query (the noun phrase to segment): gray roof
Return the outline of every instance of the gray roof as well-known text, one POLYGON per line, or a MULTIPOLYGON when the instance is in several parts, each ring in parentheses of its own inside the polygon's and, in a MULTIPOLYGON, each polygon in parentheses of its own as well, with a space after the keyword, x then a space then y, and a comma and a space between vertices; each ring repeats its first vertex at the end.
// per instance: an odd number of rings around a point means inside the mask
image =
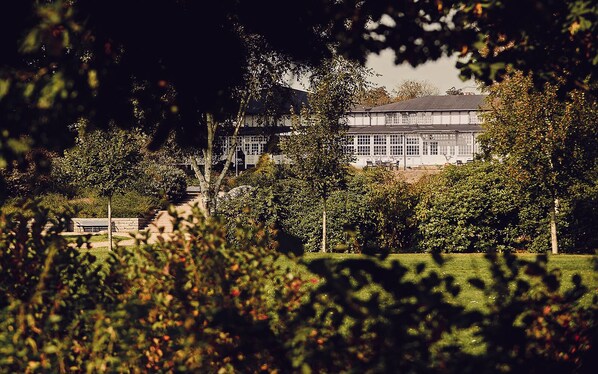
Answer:
POLYGON ((355 104, 349 111, 350 112, 369 112, 372 107, 359 104, 355 104))
POLYGON ((473 124, 466 124, 462 125, 409 125, 387 126, 382 125, 374 126, 358 126, 350 127, 347 133, 351 135, 360 134, 384 134, 403 133, 407 132, 412 133, 444 133, 467 132, 481 132, 482 130, 481 126, 473 124))
POLYGON ((260 96, 251 100, 246 110, 246 114, 251 115, 264 115, 268 111, 277 115, 287 115, 291 113, 291 109, 298 114, 302 107, 308 104, 308 94, 304 91, 282 86, 274 86, 269 90, 270 96, 266 95, 266 91, 260 96))
POLYGON ((437 96, 427 96, 398 102, 374 107, 370 109, 370 112, 394 112, 415 111, 419 112, 423 111, 427 112, 440 111, 451 111, 474 110, 479 110, 483 105, 486 95, 439 95, 437 96))

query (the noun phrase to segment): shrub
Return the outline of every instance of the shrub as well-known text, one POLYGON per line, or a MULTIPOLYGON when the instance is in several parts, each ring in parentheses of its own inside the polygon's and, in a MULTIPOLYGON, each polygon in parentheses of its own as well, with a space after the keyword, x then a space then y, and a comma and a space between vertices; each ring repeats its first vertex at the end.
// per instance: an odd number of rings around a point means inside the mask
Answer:
MULTIPOLYGON (((159 205, 157 199, 140 193, 135 191, 129 191, 123 194, 117 194, 113 196, 112 203, 112 216, 118 218, 128 218, 143 217, 159 205)), ((88 190, 82 196, 71 201, 72 206, 77 212, 77 217, 107 217, 107 206, 108 198, 98 196, 95 192, 88 190)))
MULTIPOLYGON (((354 170, 347 182, 346 188, 331 193, 327 203, 328 225, 327 229, 330 248, 337 251, 374 253, 403 250, 411 247, 415 228, 412 211, 415 204, 415 197, 406 183, 397 180, 391 173, 379 169, 367 171, 354 170)), ((312 195, 306 183, 292 177, 287 167, 264 162, 259 167, 237 178, 234 182, 251 184, 256 187, 255 191, 240 198, 227 200, 220 207, 221 212, 231 223, 238 216, 275 226, 279 229, 301 240, 307 251, 319 251, 321 247, 321 201, 312 195)))
POLYGON ((0 205, 5 199, 16 198, 32 198, 49 191, 60 191, 61 179, 52 173, 52 167, 58 158, 56 154, 47 150, 39 148, 28 151, 21 163, 14 162, 7 166, 0 169, 0 205))
POLYGON ((518 229, 519 221, 519 209, 524 203, 518 190, 507 181, 504 168, 496 163, 477 162, 469 165, 447 168, 443 173, 436 176, 426 187, 417 206, 417 217, 419 222, 420 246, 427 251, 460 252, 480 252, 509 250, 516 247, 520 233, 518 229))
POLYGON ((170 203, 181 200, 186 194, 187 184, 187 175, 180 169, 171 165, 161 164, 153 162, 147 164, 144 170, 146 178, 144 178, 139 189, 145 193, 161 201, 164 208, 170 203))
MULTIPOLYGON (((235 232, 238 247, 229 245, 225 228, 219 220, 205 220, 197 209, 191 217, 176 217, 170 240, 149 244, 149 234, 139 235, 136 248, 118 248, 103 267, 96 264, 94 257, 68 245, 59 234, 66 221, 56 220, 46 229, 46 212, 28 205, 22 214, 0 215, 0 371, 7 372, 57 371, 92 372, 414 372, 591 372, 595 363, 597 297, 589 310, 579 307, 579 299, 589 291, 575 275, 572 289, 561 291, 558 273, 546 270, 547 256, 538 256, 535 261, 519 259, 507 253, 501 257, 491 253, 486 256, 492 272, 491 280, 470 279, 471 286, 485 290, 487 309, 468 311, 450 299, 461 291, 451 276, 428 270, 420 263, 415 269, 417 277, 408 276, 408 269, 396 261, 385 263, 373 258, 311 261, 308 268, 320 277, 308 281, 279 266, 279 253, 272 248, 261 225, 239 223, 235 232), (483 352, 479 357, 463 351, 458 343, 440 344, 446 334, 475 327, 483 352)), ((443 258, 435 253, 435 260, 442 265, 443 258)))
POLYGON ((68 367, 83 368, 86 361, 93 357, 94 327, 94 310, 101 309, 100 305, 110 306, 112 293, 105 285, 101 267, 95 266, 95 257, 89 254, 81 254, 80 250, 67 245, 67 241, 58 234, 66 228, 66 218, 54 219, 48 223, 47 211, 26 203, 18 213, 0 215, 0 304, 0 372, 66 371, 68 367))

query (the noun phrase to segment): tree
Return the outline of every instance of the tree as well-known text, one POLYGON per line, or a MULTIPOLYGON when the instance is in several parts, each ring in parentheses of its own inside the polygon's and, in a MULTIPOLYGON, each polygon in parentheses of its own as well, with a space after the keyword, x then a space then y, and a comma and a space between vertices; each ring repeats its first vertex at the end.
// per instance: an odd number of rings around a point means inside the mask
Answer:
POLYGON ((394 98, 393 99, 394 102, 407 100, 425 96, 438 95, 439 91, 437 87, 426 81, 410 80, 402 80, 393 91, 394 98))
MULTIPOLYGON (((204 142, 194 143, 181 149, 180 155, 189 161, 199 182, 206 214, 211 217, 217 210, 218 193, 236 152, 238 143, 238 136, 240 128, 245 125, 245 115, 251 106, 258 107, 263 122, 270 125, 268 121, 281 115, 290 113, 290 107, 286 113, 281 113, 281 107, 294 100, 292 90, 280 85, 284 75, 290 72, 300 74, 306 66, 296 64, 283 54, 276 51, 260 35, 247 33, 242 27, 236 27, 236 33, 244 49, 244 60, 240 64, 243 70, 242 80, 231 91, 231 97, 226 99, 233 110, 227 113, 205 112, 200 115, 200 120, 196 122, 195 132, 200 135, 204 142), (215 166, 223 161, 222 167, 217 176, 215 166)), ((180 94, 173 85, 169 101, 173 103, 177 101, 180 94)), ((203 94, 200 89, 193 93, 195 98, 194 102, 201 103, 203 94)), ((198 103, 196 110, 200 113, 202 109, 198 103)))
POLYGON ((139 165, 142 159, 138 134, 117 129, 106 131, 96 130, 88 133, 81 127, 77 139, 77 145, 65 153, 63 164, 64 169, 71 177, 72 182, 81 186, 95 189, 103 196, 108 197, 108 233, 111 251, 112 249, 112 225, 111 202, 114 194, 123 192, 133 184, 139 176, 139 165))
POLYGON ((308 182, 312 190, 321 200, 323 204, 322 217, 322 252, 326 252, 327 248, 326 238, 327 216, 326 202, 333 191, 344 184, 347 173, 347 167, 353 156, 346 153, 343 148, 344 137, 347 127, 345 116, 346 111, 353 105, 356 94, 365 87, 365 78, 363 69, 356 65, 338 58, 323 64, 313 76, 311 84, 313 92, 309 94, 309 106, 302 109, 300 116, 294 116, 293 134, 282 141, 282 149, 291 160, 298 177, 308 182))
POLYGON ((416 208, 420 237, 420 247, 429 252, 478 252, 509 251, 516 247, 516 242, 519 236, 519 212, 524 208, 525 202, 516 186, 510 182, 504 166, 494 162, 477 162, 459 167, 450 167, 434 177, 425 185, 416 208))
POLYGON ((0 138, 1 166, 13 159, 22 159, 27 149, 35 146, 61 150, 73 144, 73 136, 64 129, 83 115, 105 129, 112 119, 123 128, 135 123, 134 101, 153 114, 145 122, 160 125, 153 135, 156 148, 167 138, 169 132, 176 132, 178 141, 185 144, 205 144, 202 132, 197 132, 197 125, 204 126, 210 112, 220 121, 236 111, 239 102, 231 100, 234 90, 243 85, 246 50, 237 32, 239 28, 264 38, 271 48, 297 63, 315 64, 331 54, 331 44, 345 56, 364 62, 368 55, 390 47, 395 53, 395 62, 417 65, 446 56, 458 54, 466 59, 459 66, 464 78, 475 77, 487 83, 505 76, 509 66, 532 73, 535 83, 564 79, 563 90, 568 91, 575 87, 596 92, 595 81, 598 45, 593 41, 598 23, 594 21, 598 10, 585 0, 528 0, 521 2, 458 0, 433 0, 398 2, 387 0, 367 0, 360 2, 357 9, 354 1, 309 0, 289 3, 265 0, 260 8, 247 1, 225 2, 216 6, 210 2, 156 0, 142 6, 135 3, 107 0, 101 2, 61 0, 46 1, 22 0, 11 4, 11 17, 0 24, 0 117, 8 135, 0 138), (171 85, 179 94, 176 101, 164 102, 161 98, 171 85), (217 51, 216 58, 206 58, 195 46, 208 53, 217 51), (134 92, 133 87, 143 81, 147 89, 134 92), (289 17, 271 17, 271 14, 293 14, 289 17))
POLYGON ((454 87, 449 88, 446 92, 447 95, 464 95, 463 91, 464 90, 460 88, 458 89, 453 86, 454 87))
POLYGON ((560 199, 567 194, 570 187, 577 182, 586 180, 589 171, 595 167, 598 155, 598 106, 595 97, 582 91, 571 91, 563 101, 558 96, 559 85, 546 84, 542 92, 534 90, 531 77, 515 71, 513 77, 491 87, 487 103, 490 110, 483 115, 483 125, 485 132, 480 139, 486 152, 500 157, 511 170, 514 177, 526 186, 542 205, 550 219, 550 228, 552 253, 558 253, 557 220, 560 199))
POLYGON ((367 107, 371 107, 383 105, 388 104, 393 102, 393 101, 390 95, 387 91, 385 87, 373 87, 367 89, 360 93, 356 99, 356 103, 367 107))

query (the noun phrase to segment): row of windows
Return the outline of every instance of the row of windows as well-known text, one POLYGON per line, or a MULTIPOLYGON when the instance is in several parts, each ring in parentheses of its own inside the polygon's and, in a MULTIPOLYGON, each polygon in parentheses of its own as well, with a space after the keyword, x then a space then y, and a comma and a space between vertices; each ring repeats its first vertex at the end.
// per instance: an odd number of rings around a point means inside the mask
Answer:
MULTIPOLYGON (((428 125, 434 123, 434 117, 432 112, 419 112, 415 113, 385 113, 385 125, 428 125)), ((462 123, 461 117, 466 115, 467 120, 464 120, 470 124, 479 124, 480 120, 476 111, 470 111, 469 113, 455 112, 443 112, 442 114, 438 113, 435 115, 437 123, 445 123, 438 116, 442 116, 446 118, 450 117, 452 123, 462 123)))
MULTIPOLYGON (((373 147, 373 155, 377 155, 382 156, 387 155, 387 150, 390 150, 389 156, 403 156, 403 145, 391 145, 389 148, 385 145, 377 145, 373 147)), ((370 146, 344 146, 345 153, 352 154, 359 156, 367 156, 371 155, 372 150, 370 146)))
MULTIPOLYGON (((392 135, 349 135, 344 138, 344 148, 345 152, 361 156, 377 155, 403 156, 403 143, 406 143, 406 155, 411 156, 415 156, 420 155, 420 149, 422 155, 455 155, 455 151, 458 155, 470 155, 473 151, 472 139, 470 135, 461 136, 457 137, 456 134, 430 134, 422 135, 423 140, 420 145, 420 136, 406 136, 402 134, 394 134, 392 135), (357 145, 354 144, 357 139, 357 145)), ((263 154, 267 138, 264 136, 251 136, 240 140, 243 145, 243 150, 246 155, 258 155, 263 154)))
MULTIPOLYGON (((351 135, 345 136, 343 141, 345 145, 355 145, 355 140, 357 141, 357 145, 370 145, 403 144, 405 135, 399 134, 394 134, 392 135, 351 135)), ((433 140, 450 143, 449 145, 455 144, 455 142, 459 145, 471 144, 472 139, 470 134, 463 134, 458 136, 454 134, 424 134, 420 136, 407 136, 406 140, 407 144, 414 144, 419 142, 420 137, 424 141, 433 140)))
MULTIPOLYGON (((471 145, 459 146, 449 146, 441 144, 437 142, 423 142, 420 148, 420 144, 406 144, 406 156, 419 156, 421 151, 421 155, 427 156, 428 155, 455 155, 455 153, 461 156, 471 155, 473 148, 471 145)), ((349 154, 353 154, 357 156, 383 156, 387 155, 394 156, 403 156, 403 145, 374 145, 373 147, 367 146, 352 146, 344 146, 344 151, 349 154)))
POLYGON ((247 155, 261 155, 263 152, 264 148, 264 144, 256 143, 245 143, 243 149, 244 147, 244 153, 247 155))
POLYGON ((428 124, 432 124, 432 112, 419 112, 417 113, 389 113, 385 114, 385 123, 388 125, 398 125, 402 124, 405 125, 428 124))

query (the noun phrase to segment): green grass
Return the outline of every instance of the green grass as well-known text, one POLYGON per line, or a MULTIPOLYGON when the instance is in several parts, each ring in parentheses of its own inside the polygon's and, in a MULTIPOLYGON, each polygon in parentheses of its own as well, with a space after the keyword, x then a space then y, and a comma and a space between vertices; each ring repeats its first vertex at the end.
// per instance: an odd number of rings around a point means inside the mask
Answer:
MULTIPOLYGON (((461 287, 461 291, 455 301, 468 308, 483 309, 486 301, 484 293, 469 284, 467 279, 474 278, 479 278, 489 282, 490 278, 489 264, 482 254, 457 254, 445 255, 446 263, 441 266, 435 263, 429 254, 399 254, 389 256, 384 262, 389 264, 393 261, 398 261, 410 270, 406 277, 410 279, 418 279, 414 269, 418 263, 423 263, 427 266, 424 274, 433 270, 442 276, 451 275, 455 278, 455 283, 461 287)), ((557 256, 549 256, 548 266, 549 270, 558 269, 561 274, 562 288, 567 289, 571 287, 573 275, 578 274, 582 277, 583 283, 591 290, 581 299, 582 305, 590 305, 593 296, 597 294, 598 286, 598 275, 593 268, 593 263, 595 256, 587 255, 559 255, 557 256)), ((285 257, 280 258, 280 265, 284 268, 289 268, 290 272, 308 279, 315 277, 302 262, 307 263, 316 259, 325 258, 336 260, 366 258, 366 256, 351 254, 330 254, 308 253, 298 261, 291 260, 285 257)), ((98 263, 104 264, 110 253, 107 247, 101 247, 88 250, 97 257, 98 263)), ((535 259, 535 255, 518 255, 522 258, 529 260, 535 259)), ((102 234, 91 238, 102 238, 102 234)))
MULTIPOLYGON (((491 280, 488 261, 480 254, 461 254, 445 255, 446 262, 442 267, 435 263, 430 255, 424 254, 400 254, 389 256, 383 263, 389 265, 394 261, 398 261, 410 270, 405 277, 415 280, 422 275, 416 275, 415 270, 417 264, 423 263, 427 266, 424 274, 435 270, 440 276, 452 275, 455 279, 455 283, 461 287, 461 291, 456 298, 447 300, 460 304, 469 309, 486 310, 486 294, 467 283, 469 278, 481 278, 488 284, 491 280)), ((582 299, 582 305, 589 306, 598 289, 598 277, 594 269, 593 262, 596 256, 584 255, 559 255, 549 257, 548 266, 549 270, 558 269, 561 274, 562 286, 565 290, 573 285, 571 279, 574 274, 579 274, 590 291, 582 299)), ((368 258, 362 255, 342 254, 316 254, 308 253, 296 261, 283 256, 279 260, 279 265, 293 274, 308 279, 316 277, 305 265, 316 259, 327 258, 333 260, 368 258)), ((461 330, 445 335, 440 344, 456 344, 467 352, 474 354, 483 354, 486 347, 479 343, 475 334, 476 327, 465 330, 461 330)), ((87 250, 96 256, 99 265, 104 265, 111 252, 106 248, 94 248, 87 250)), ((366 298, 369 293, 376 291, 376 286, 361 291, 366 298)), ((534 260, 536 255, 520 255, 520 257, 529 260, 534 260)), ((272 289, 265 291, 274 297, 276 285, 272 285, 272 289)), ((306 282, 306 287, 317 287, 310 282, 306 282)))
POLYGON ((110 250, 106 247, 102 248, 93 248, 88 250, 86 249, 81 249, 82 252, 87 252, 94 255, 96 258, 96 264, 100 266, 107 266, 106 263, 107 260, 110 255, 110 250))
MULTIPOLYGON (((482 254, 452 254, 443 256, 447 261, 441 266, 435 263, 429 254, 401 254, 389 256, 383 263, 388 265, 396 260, 409 269, 406 279, 414 280, 422 276, 415 273, 416 264, 423 263, 427 266, 423 274, 434 271, 443 276, 452 275, 455 279, 455 283, 461 287, 461 291, 455 299, 448 296, 447 300, 457 303, 468 309, 486 310, 487 294, 469 284, 468 279, 473 278, 479 278, 489 284, 491 280, 491 275, 488 262, 482 254)), ((594 270, 593 263, 595 256, 587 255, 559 255, 549 257, 548 264, 549 271, 558 269, 561 275, 561 289, 569 289, 573 284, 572 279, 573 275, 578 274, 582 277, 582 282, 588 287, 589 291, 580 301, 582 306, 591 306, 592 298, 597 295, 598 285, 598 276, 594 270)), ((439 345, 455 344, 461 347, 466 352, 473 354, 483 354, 486 348, 476 335, 476 326, 465 330, 461 330, 445 335, 439 345)), ((313 253, 305 255, 302 259, 307 264, 315 259, 328 258, 334 261, 346 259, 365 258, 367 256, 347 254, 325 254, 313 253)), ((293 265, 293 261, 288 260, 281 260, 284 265, 289 267, 297 273, 305 277, 314 277, 304 265, 293 265)), ((367 298, 371 292, 377 291, 375 286, 362 291, 364 297, 367 298)), ((518 256, 532 262, 537 256, 532 254, 518 256)))
MULTIPOLYGON (((424 263, 426 267, 426 272, 435 271, 440 275, 452 275, 455 279, 455 283, 461 287, 461 291, 457 298, 457 302, 468 308, 484 308, 485 298, 484 293, 469 284, 468 279, 473 278, 480 278, 488 283, 490 279, 489 263, 482 254, 449 254, 443 256, 447 262, 441 266, 435 263, 429 254, 396 254, 388 257, 384 262, 389 264, 393 261, 398 261, 411 271, 406 275, 410 279, 416 279, 415 268, 418 263, 424 263)), ((549 256, 548 265, 548 270, 559 269, 561 276, 561 285, 565 290, 573 286, 572 279, 573 275, 578 274, 582 277, 583 283, 591 290, 581 299, 582 305, 590 305, 593 295, 596 295, 598 287, 598 276, 592 267, 595 256, 589 255, 564 255, 549 256)), ((329 258, 333 260, 339 260, 353 258, 365 258, 367 256, 351 254, 332 254, 308 253, 303 258, 306 263, 318 258, 329 258)), ((305 267, 295 267, 297 272, 306 276, 312 276, 305 267)), ((537 257, 533 254, 517 255, 524 259, 532 261, 537 257)))
MULTIPOLYGON (((79 237, 83 239, 84 241, 86 237, 89 237, 89 242, 92 243, 103 242, 108 241, 108 237, 107 233, 99 234, 95 234, 88 233, 84 234, 73 234, 63 235, 63 237, 67 239, 67 241, 75 243, 79 237)), ((130 238, 129 234, 119 234, 113 233, 113 239, 119 239, 130 238)))

